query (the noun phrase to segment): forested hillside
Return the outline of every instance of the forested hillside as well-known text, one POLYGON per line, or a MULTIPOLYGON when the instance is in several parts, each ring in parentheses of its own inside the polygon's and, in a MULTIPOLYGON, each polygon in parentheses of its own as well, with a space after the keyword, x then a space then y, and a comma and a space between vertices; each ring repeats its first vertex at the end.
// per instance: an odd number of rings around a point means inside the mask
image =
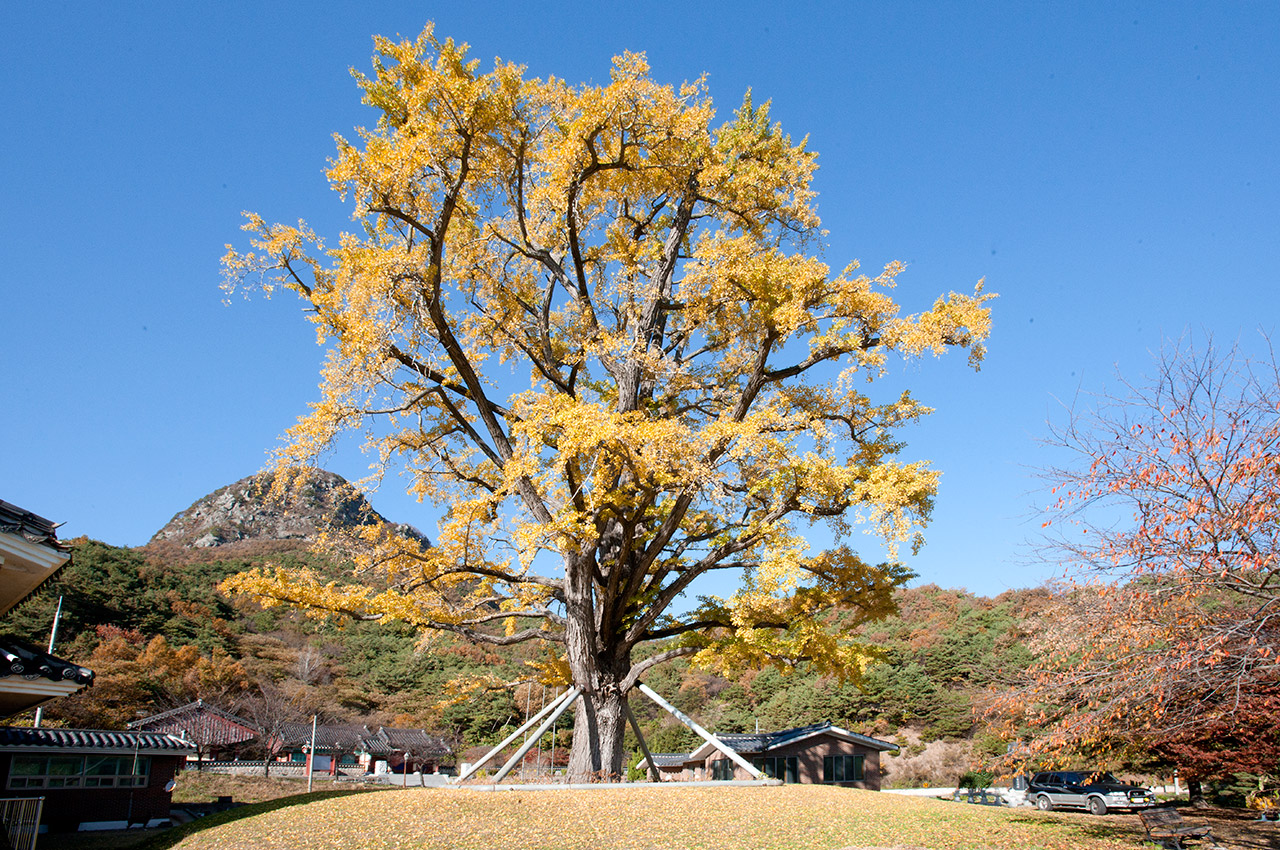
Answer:
MULTIPOLYGON (((224 546, 198 549, 163 546, 128 549, 82 539, 73 541, 73 562, 38 594, 10 614, 0 629, 41 643, 48 633, 59 596, 65 597, 56 653, 94 668, 98 677, 92 688, 47 706, 46 721, 79 727, 120 728, 132 719, 198 698, 230 707, 270 696, 300 718, 316 713, 333 721, 357 719, 431 727, 452 737, 461 751, 495 742, 551 697, 528 662, 545 661, 534 647, 478 648, 448 637, 423 638, 405 625, 309 618, 293 610, 224 598, 215 588, 223 578, 265 561, 304 565, 335 579, 342 570, 296 543, 241 541, 223 557, 224 546)), ((968 746, 953 748, 942 769, 949 774, 981 760, 981 751, 998 749, 974 718, 975 700, 1001 677, 1024 668, 1029 657, 1021 636, 1044 591, 1014 591, 993 600, 930 585, 898 591, 899 614, 862 629, 865 638, 884 647, 882 659, 868 668, 861 683, 842 682, 799 669, 786 672, 768 668, 731 680, 676 662, 656 668, 645 681, 709 729, 727 731, 790 727, 827 719, 854 730, 900 740, 904 754, 898 762, 903 781, 928 781, 938 766, 904 768, 933 741, 978 741, 978 752, 970 759, 968 746)), ((654 751, 680 751, 695 743, 692 734, 645 700, 634 705, 654 751)))

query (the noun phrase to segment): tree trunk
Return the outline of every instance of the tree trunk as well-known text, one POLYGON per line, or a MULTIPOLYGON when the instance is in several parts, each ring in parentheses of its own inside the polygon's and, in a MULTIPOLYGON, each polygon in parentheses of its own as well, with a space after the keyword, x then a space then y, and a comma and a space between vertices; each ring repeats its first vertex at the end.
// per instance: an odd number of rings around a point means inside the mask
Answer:
POLYGON ((1190 804, 1198 808, 1207 808, 1207 803, 1204 796, 1200 778, 1187 778, 1187 784, 1190 804))
POLYGON ((626 724, 625 697, 620 685, 631 669, 630 652, 618 634, 609 631, 601 632, 597 617, 592 568, 581 561, 566 564, 565 606, 566 610, 565 647, 573 685, 583 693, 575 705, 575 719, 568 769, 569 782, 616 781, 623 776, 623 738, 626 724))
POLYGON ((571 782, 618 781, 625 773, 623 765, 624 750, 623 746, 626 722, 625 698, 615 686, 606 690, 584 695, 575 705, 575 721, 567 774, 571 782))

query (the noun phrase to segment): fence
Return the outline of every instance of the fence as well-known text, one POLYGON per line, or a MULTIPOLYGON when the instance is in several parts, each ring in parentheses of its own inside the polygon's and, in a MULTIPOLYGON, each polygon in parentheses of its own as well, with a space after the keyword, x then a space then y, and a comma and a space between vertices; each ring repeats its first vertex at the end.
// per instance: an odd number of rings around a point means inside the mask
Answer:
POLYGON ((0 822, 7 836, 9 846, 15 850, 34 850, 40 822, 44 797, 0 799, 0 822))

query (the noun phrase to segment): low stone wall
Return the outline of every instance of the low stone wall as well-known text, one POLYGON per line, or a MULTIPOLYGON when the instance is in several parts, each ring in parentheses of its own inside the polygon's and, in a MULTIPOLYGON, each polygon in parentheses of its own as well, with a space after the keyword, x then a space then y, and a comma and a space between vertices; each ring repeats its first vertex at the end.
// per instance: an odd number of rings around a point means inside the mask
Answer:
MULTIPOLYGON (((198 768, 203 771, 225 774, 252 776, 263 776, 265 763, 261 761, 243 761, 221 762, 206 761, 198 768)), ((270 762, 270 777, 306 778, 307 774, 306 764, 288 762, 270 762)), ((365 776, 363 769, 356 767, 340 767, 337 772, 340 777, 356 778, 365 776)), ((328 771, 317 771, 313 774, 318 777, 329 776, 328 771)), ((186 770, 197 770, 196 763, 188 763, 186 770)))

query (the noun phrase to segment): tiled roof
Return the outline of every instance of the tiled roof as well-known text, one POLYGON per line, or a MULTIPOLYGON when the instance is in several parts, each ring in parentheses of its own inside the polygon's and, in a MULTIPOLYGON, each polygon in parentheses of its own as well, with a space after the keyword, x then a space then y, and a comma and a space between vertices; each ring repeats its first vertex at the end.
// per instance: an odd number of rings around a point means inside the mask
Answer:
POLYGON ((67 680, 83 686, 92 683, 95 673, 89 669, 48 654, 37 647, 16 637, 6 635, 0 637, 0 679, 15 676, 31 679, 43 678, 56 682, 67 680))
MULTIPOLYGON (((898 749, 896 745, 872 737, 851 732, 836 726, 829 721, 791 729, 770 732, 717 734, 718 739, 739 754, 760 753, 818 734, 825 732, 849 739, 870 748, 884 751, 898 749)), ((709 745, 704 744, 699 750, 709 745)))
MULTIPOLYGON (((383 755, 395 752, 409 752, 416 756, 431 755, 445 755, 451 752, 450 748, 439 736, 433 735, 421 729, 406 729, 382 726, 375 734, 368 726, 352 724, 318 724, 316 728, 316 752, 364 752, 375 755, 383 755)), ((312 726, 308 723, 286 723, 281 726, 281 737, 286 747, 310 745, 312 726)))
POLYGON ((691 754, 687 752, 681 753, 652 753, 653 761, 654 766, 659 768, 681 766, 690 759, 691 754))
POLYGON ((132 730, 171 734, 201 746, 222 746, 241 743, 253 739, 258 734, 250 722, 231 713, 198 700, 182 706, 132 722, 127 727, 132 730))
POLYGON ((121 731, 49 728, 0 727, 0 749, 33 748, 63 751, 93 751, 102 750, 179 753, 195 752, 193 747, 168 734, 121 731))
POLYGON ((448 745, 438 736, 432 735, 421 729, 406 729, 382 727, 378 733, 378 737, 385 741, 391 751, 406 751, 418 756, 431 754, 444 755, 450 752, 448 745))
POLYGON ((128 724, 128 729, 140 729, 166 721, 181 718, 193 714, 210 713, 232 722, 249 727, 249 722, 242 718, 204 702, 200 699, 184 705, 134 721, 128 724))
MULTIPOLYGON (((374 734, 367 726, 351 724, 320 724, 315 727, 315 741, 316 751, 334 751, 351 752, 356 750, 362 740, 374 734)), ((312 738, 312 725, 308 723, 283 723, 280 730, 282 739, 285 745, 310 745, 312 738)))
POLYGON ((63 551, 68 551, 70 547, 57 540, 56 531, 59 524, 0 499, 0 532, 20 535, 30 543, 41 544, 63 551))

